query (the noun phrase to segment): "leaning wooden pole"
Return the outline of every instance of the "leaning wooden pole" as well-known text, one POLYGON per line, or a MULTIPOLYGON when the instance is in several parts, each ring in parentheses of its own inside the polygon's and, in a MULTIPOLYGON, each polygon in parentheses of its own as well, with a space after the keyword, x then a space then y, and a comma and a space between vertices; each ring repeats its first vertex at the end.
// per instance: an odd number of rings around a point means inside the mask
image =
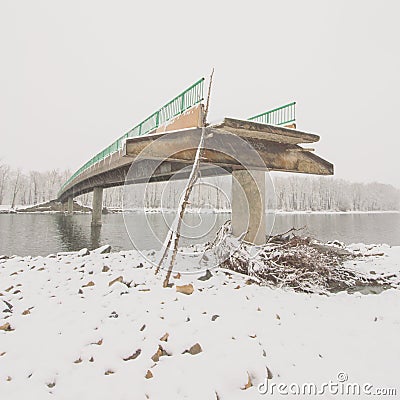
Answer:
POLYGON ((203 117, 203 127, 207 126, 207 119, 209 108, 211 91, 213 78, 214 72, 214 68, 213 68, 211 73, 210 78, 208 90, 206 104, 205 111, 203 117))
POLYGON ((203 151, 204 146, 205 128, 207 124, 207 117, 209 108, 210 98, 214 69, 213 67, 210 77, 206 105, 203 117, 201 136, 197 149, 194 163, 185 189, 185 193, 178 206, 178 213, 176 219, 169 232, 164 252, 156 269, 155 274, 158 273, 164 261, 168 256, 172 243, 174 246, 172 255, 166 277, 162 286, 167 287, 169 284, 169 280, 175 263, 178 250, 178 246, 180 237, 180 231, 183 218, 190 195, 200 173, 200 161, 203 151))
POLYGON ((167 287, 169 284, 169 280, 172 273, 173 267, 175 263, 178 250, 178 245, 179 243, 181 226, 186 208, 187 204, 188 204, 190 195, 195 184, 199 176, 200 168, 200 160, 204 146, 205 127, 202 128, 200 141, 197 150, 195 159, 189 179, 186 186, 184 195, 181 200, 178 208, 178 212, 176 224, 176 228, 174 231, 170 241, 170 244, 174 246, 173 251, 170 262, 166 277, 163 283, 163 287, 167 287))

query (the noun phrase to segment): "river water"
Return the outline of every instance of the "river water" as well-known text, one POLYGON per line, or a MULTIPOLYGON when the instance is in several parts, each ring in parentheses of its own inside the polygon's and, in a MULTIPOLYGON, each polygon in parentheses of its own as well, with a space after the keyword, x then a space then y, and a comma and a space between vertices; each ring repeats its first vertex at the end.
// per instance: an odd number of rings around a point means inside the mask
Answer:
MULTIPOLYGON (((133 213, 124 216, 120 214, 111 214, 103 215, 103 226, 91 229, 91 214, 78 214, 71 216, 60 214, 0 214, 0 255, 46 255, 63 251, 73 251, 86 247, 90 249, 96 248, 109 243, 115 251, 135 248, 144 249, 160 248, 163 238, 168 230, 168 224, 173 218, 173 214, 165 215, 157 213, 133 213)), ((281 233, 293 227, 306 227, 304 233, 324 241, 337 240, 347 243, 386 243, 390 245, 400 245, 400 213, 375 213, 369 214, 276 214, 272 230, 273 233, 281 233)), ((211 240, 221 225, 230 218, 230 214, 187 214, 185 220, 183 245, 211 240)), ((271 224, 274 218, 268 218, 271 224)))

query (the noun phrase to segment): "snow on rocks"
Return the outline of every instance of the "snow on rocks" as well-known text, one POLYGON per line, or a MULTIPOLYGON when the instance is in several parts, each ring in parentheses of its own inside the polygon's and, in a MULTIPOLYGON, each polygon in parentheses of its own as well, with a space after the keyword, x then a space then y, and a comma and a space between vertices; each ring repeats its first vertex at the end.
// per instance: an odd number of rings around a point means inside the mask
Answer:
MULTIPOLYGON (((376 386, 394 386, 398 381, 400 346, 399 290, 389 289, 377 295, 348 294, 344 292, 327 296, 314 295, 260 286, 240 274, 216 270, 191 275, 175 274, 170 282, 176 287, 162 288, 165 271, 155 276, 153 269, 134 251, 115 253, 92 251, 87 255, 73 254, 48 257, 14 257, 0 261, 0 399, 71 399, 75 398, 118 399, 146 398, 153 399, 249 399, 260 398, 257 388, 267 377, 273 382, 328 382, 344 370, 353 381, 370 382, 376 386), (184 292, 177 291, 177 287, 186 287, 184 292)), ((372 251, 386 253, 385 257, 372 256, 356 262, 355 268, 373 270, 377 273, 400 270, 400 248, 381 247, 372 251)))

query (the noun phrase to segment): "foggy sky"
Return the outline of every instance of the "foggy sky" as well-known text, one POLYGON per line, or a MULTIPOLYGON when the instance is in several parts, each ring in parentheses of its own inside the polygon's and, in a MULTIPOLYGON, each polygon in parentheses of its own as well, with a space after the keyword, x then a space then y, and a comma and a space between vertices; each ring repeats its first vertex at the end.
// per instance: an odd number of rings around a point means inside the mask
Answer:
POLYGON ((399 169, 400 54, 399 49, 400 30, 398 20, 399 10, 398 1, 267 1, 117 1, 0 0, 0 38, 1 43, 0 86, 0 159, 18 168, 42 170, 55 168, 75 170, 91 157, 202 76, 208 75, 214 66, 215 72, 209 120, 214 122, 225 116, 246 118, 291 101, 297 101, 298 128, 319 134, 322 140, 314 146, 318 154, 335 164, 335 176, 355 181, 378 181, 400 186, 399 169))

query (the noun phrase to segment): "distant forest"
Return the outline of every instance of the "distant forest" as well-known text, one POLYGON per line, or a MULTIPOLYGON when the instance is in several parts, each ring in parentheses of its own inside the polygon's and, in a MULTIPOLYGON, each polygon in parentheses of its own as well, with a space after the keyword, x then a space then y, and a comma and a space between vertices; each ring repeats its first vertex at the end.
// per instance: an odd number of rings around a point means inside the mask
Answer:
MULTIPOLYGON (((400 210, 400 190, 391 185, 378 183, 354 183, 332 177, 322 177, 288 174, 287 177, 272 175, 276 196, 271 195, 271 188, 267 189, 267 207, 288 211, 381 211, 400 210)), ((0 205, 20 206, 42 203, 56 198, 58 190, 70 175, 70 171, 51 170, 44 172, 31 171, 27 173, 0 163, 0 205)), ((175 207, 183 187, 182 183, 176 182, 175 184, 155 183, 149 184, 146 191, 144 185, 135 185, 135 190, 130 190, 130 206, 134 207, 143 205, 149 208, 157 208, 161 206, 168 208, 175 207)), ((198 185, 193 192, 191 207, 206 207, 222 209, 230 209, 230 176, 204 179, 205 185, 198 185)), ((103 201, 105 207, 121 207, 123 200, 123 187, 105 189, 103 201)), ((91 205, 91 194, 85 194, 76 199, 84 205, 91 205)))

